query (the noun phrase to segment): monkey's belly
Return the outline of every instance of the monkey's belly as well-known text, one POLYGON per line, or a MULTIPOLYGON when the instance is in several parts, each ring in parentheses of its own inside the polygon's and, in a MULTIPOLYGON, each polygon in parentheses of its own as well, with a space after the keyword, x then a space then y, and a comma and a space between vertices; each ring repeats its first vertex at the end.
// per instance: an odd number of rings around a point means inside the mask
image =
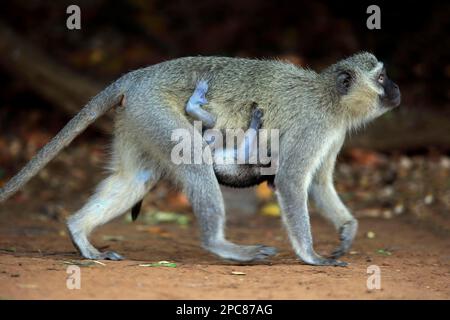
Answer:
POLYGON ((265 181, 266 181, 273 186, 274 180, 275 175, 261 175, 261 167, 257 165, 246 164, 240 165, 222 165, 214 164, 214 170, 219 183, 223 185, 235 188, 245 188, 260 184, 265 181))

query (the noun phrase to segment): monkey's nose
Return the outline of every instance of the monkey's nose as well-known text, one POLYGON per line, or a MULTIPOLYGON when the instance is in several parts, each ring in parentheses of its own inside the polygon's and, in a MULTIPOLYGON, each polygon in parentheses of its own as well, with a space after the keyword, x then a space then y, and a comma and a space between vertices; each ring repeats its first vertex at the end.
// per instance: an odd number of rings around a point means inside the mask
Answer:
POLYGON ((394 97, 390 99, 390 103, 392 107, 398 107, 400 105, 401 101, 401 94, 399 90, 397 84, 396 87, 396 95, 394 95, 394 97))

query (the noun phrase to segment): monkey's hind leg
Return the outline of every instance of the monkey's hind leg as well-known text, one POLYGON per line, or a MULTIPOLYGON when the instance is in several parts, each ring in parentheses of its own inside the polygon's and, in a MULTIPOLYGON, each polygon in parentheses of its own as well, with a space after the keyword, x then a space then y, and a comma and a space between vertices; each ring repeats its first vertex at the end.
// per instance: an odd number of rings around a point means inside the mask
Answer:
POLYGON ((276 248, 263 245, 239 245, 231 242, 226 239, 224 234, 225 224, 225 210, 222 195, 216 178, 212 166, 200 164, 198 165, 192 165, 180 166, 177 171, 178 176, 185 192, 189 198, 200 227, 201 234, 202 246, 209 251, 225 259, 245 262, 263 260, 277 253, 276 248))
POLYGON ((203 122, 203 125, 208 128, 213 128, 215 124, 216 120, 214 116, 206 110, 202 109, 202 105, 206 104, 207 100, 205 96, 208 89, 208 83, 204 80, 200 80, 197 84, 193 94, 189 99, 185 109, 188 114, 193 117, 203 122))
POLYGON ((117 217, 127 211, 135 204, 140 201, 154 183, 151 171, 146 170, 137 169, 131 172, 124 172, 116 173, 105 179, 99 186, 96 192, 80 210, 68 219, 67 225, 73 242, 75 246, 84 258, 93 259, 122 260, 122 256, 112 251, 100 252, 89 242, 88 237, 91 232, 97 227, 117 217))
MULTIPOLYGON (((225 210, 223 198, 214 170, 213 165, 208 163, 188 164, 183 163, 175 164, 172 158, 173 156, 172 150, 176 144, 171 139, 171 134, 174 130, 182 128, 191 135, 191 141, 204 141, 204 148, 206 144, 199 132, 192 130, 192 126, 185 118, 173 113, 170 108, 159 107, 155 103, 154 108, 165 121, 155 122, 149 127, 141 118, 137 118, 137 125, 142 134, 141 143, 146 146, 148 154, 158 154, 161 160, 160 165, 164 167, 163 171, 169 176, 173 178, 186 194, 197 218, 200 229, 202 246, 209 251, 225 259, 240 261, 247 261, 260 260, 275 254, 277 249, 263 245, 240 245, 228 241, 225 236, 225 210), (156 137, 151 140, 147 137, 156 137)), ((192 144, 191 154, 197 151, 192 144)))

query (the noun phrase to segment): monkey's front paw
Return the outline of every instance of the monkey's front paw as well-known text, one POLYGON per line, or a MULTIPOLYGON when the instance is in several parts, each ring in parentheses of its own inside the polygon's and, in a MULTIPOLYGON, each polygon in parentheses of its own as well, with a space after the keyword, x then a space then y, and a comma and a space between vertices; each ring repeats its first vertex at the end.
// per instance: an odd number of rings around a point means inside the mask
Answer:
POLYGON ((117 253, 113 251, 105 251, 107 252, 102 252, 100 255, 102 260, 110 260, 117 261, 124 260, 124 257, 117 253))
POLYGON ((326 259, 319 265, 330 266, 335 266, 344 267, 348 266, 348 263, 346 262, 335 259, 326 259))
POLYGON ((320 257, 322 258, 317 259, 311 263, 308 264, 310 264, 320 266, 335 266, 344 267, 348 265, 346 262, 335 259, 329 258, 331 259, 324 258, 320 257))
POLYGON ((321 256, 314 252, 313 253, 307 256, 300 257, 304 262, 311 265, 322 266, 337 266, 344 267, 348 265, 348 263, 336 259, 330 258, 326 258, 321 256))
POLYGON ((357 220, 350 220, 342 225, 339 231, 340 235, 340 243, 338 247, 333 251, 330 257, 335 259, 340 257, 346 253, 350 248, 356 235, 357 230, 358 226, 357 220))

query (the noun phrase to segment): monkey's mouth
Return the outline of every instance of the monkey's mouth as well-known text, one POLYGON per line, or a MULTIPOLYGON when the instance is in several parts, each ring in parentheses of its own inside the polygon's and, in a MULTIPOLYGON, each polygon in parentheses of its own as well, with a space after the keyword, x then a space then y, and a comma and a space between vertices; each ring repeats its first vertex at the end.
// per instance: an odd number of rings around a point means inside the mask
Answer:
POLYGON ((383 105, 389 108, 394 108, 399 106, 401 102, 401 95, 400 91, 395 92, 397 93, 385 95, 386 96, 382 97, 382 101, 383 105))
POLYGON ((400 105, 401 101, 401 95, 399 92, 398 95, 395 97, 391 99, 389 99, 389 106, 393 108, 398 107, 400 105))

